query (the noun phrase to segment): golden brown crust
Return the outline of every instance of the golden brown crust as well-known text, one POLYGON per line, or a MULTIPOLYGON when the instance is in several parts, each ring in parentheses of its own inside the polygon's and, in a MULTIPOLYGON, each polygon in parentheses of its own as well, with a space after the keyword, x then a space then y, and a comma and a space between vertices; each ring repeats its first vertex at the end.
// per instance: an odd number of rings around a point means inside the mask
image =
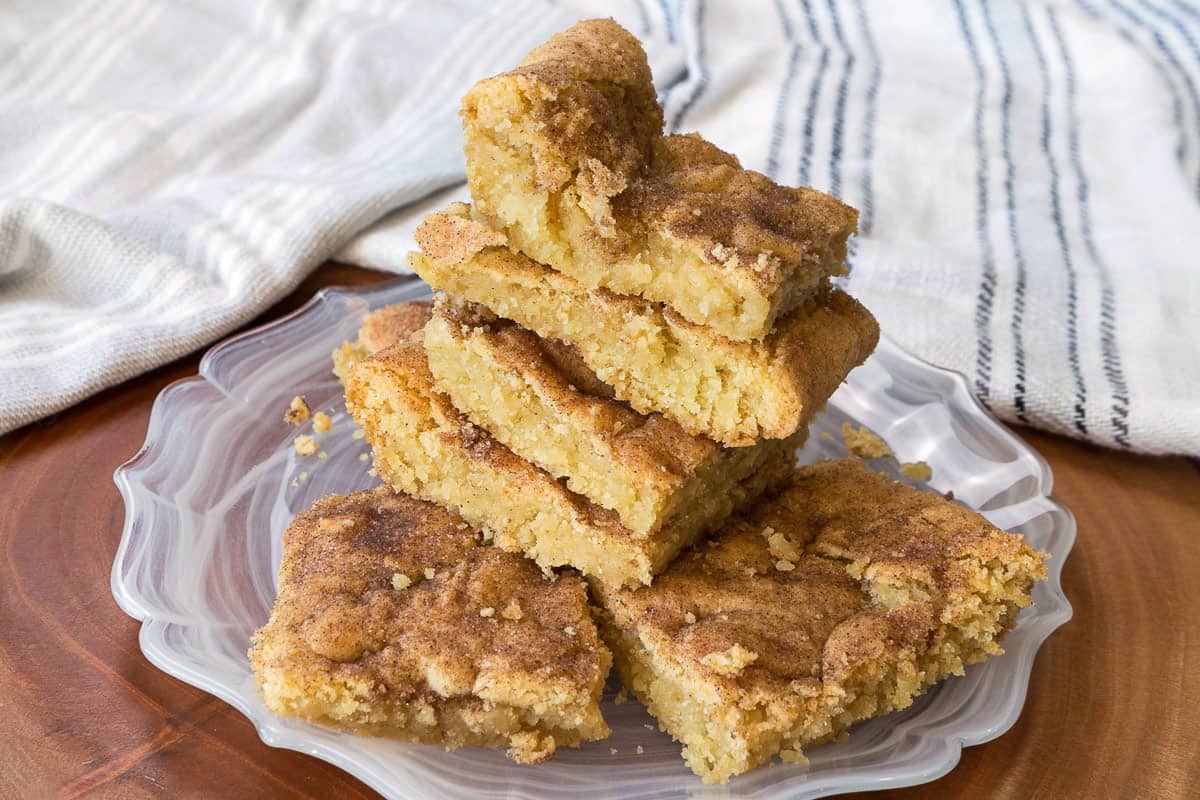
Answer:
POLYGON ((842 660, 842 653, 822 653, 827 635, 812 638, 813 615, 819 613, 828 629, 874 602, 859 582, 870 583, 884 572, 921 584, 934 604, 961 600, 982 586, 971 582, 977 575, 964 567, 965 561, 1023 560, 1032 567, 1024 588, 1045 576, 1040 557, 1018 536, 997 529, 978 514, 931 492, 919 491, 867 470, 856 458, 817 463, 797 470, 790 485, 769 502, 762 503, 705 544, 685 553, 650 587, 626 590, 613 597, 623 618, 656 628, 671 637, 683 630, 683 615, 689 608, 699 619, 718 618, 674 640, 674 652, 682 659, 699 661, 718 642, 718 651, 736 642, 765 656, 734 678, 715 678, 744 692, 773 692, 809 671, 818 655, 833 664, 842 660), (765 614, 754 610, 775 607, 779 613, 765 614), (730 614, 739 607, 745 614, 730 614))
POLYGON ((637 40, 609 19, 578 23, 533 52, 517 69, 479 82, 464 98, 462 114, 466 141, 468 179, 481 215, 508 237, 510 246, 575 277, 590 288, 602 287, 666 303, 693 322, 711 326, 733 339, 757 339, 765 336, 777 318, 809 297, 825 276, 843 272, 847 239, 857 227, 857 211, 818 191, 780 186, 762 174, 742 169, 736 158, 695 136, 662 136, 662 120, 644 54, 637 40))
MULTIPOLYGON (((406 339, 424 328, 432 315, 433 303, 429 301, 408 301, 404 303, 380 308, 365 317, 359 332, 359 340, 366 349, 366 355, 371 355, 406 339)), ((565 381, 587 395, 612 399, 613 389, 602 382, 583 361, 575 348, 561 341, 537 338, 536 350, 539 361, 545 359, 547 370, 552 370, 565 381)), ((490 313, 483 305, 471 304, 470 319, 461 320, 462 324, 474 325, 479 324, 517 327, 490 313)))
POLYGON ((792 434, 820 408, 849 372, 873 351, 879 336, 876 320, 856 300, 835 289, 824 289, 778 322, 769 336, 758 342, 734 341, 688 321, 668 307, 602 289, 592 291, 571 278, 506 248, 488 247, 461 262, 437 257, 453 248, 448 218, 470 213, 462 209, 429 215, 421 224, 424 253, 410 254, 409 265, 432 286, 484 306, 547 339, 560 339, 573 345, 590 369, 615 390, 616 396, 643 414, 660 413, 676 421, 685 431, 733 446, 746 446, 762 438, 783 438, 792 434))
MULTIPOLYGON (((657 704, 659 716, 673 714, 656 700, 641 672, 651 668, 688 684, 690 693, 728 725, 721 708, 762 709, 777 738, 762 740, 768 756, 784 745, 797 748, 834 734, 855 720, 908 704, 914 692, 999 649, 995 643, 1014 622, 1017 609, 1029 604, 1031 584, 1045 577, 1044 560, 1018 537, 995 528, 979 515, 936 494, 918 491, 868 471, 856 458, 802 467, 779 495, 737 519, 708 542, 683 554, 649 587, 616 591, 593 585, 606 611, 609 641, 625 680, 638 680, 644 701, 657 704), (910 674, 906 689, 894 671, 903 667, 910 674), (879 686, 890 688, 875 698, 879 686)), ((724 746, 687 742, 693 749, 692 767, 717 781, 761 763, 762 752, 723 759, 712 755, 724 746)))
MULTIPOLYGON (((447 396, 439 391, 428 367, 423 345, 417 340, 400 342, 373 355, 356 367, 347 388, 347 401, 352 411, 370 408, 361 392, 365 387, 359 377, 366 378, 369 373, 394 375, 398 379, 395 387, 428 403, 430 416, 439 422, 439 436, 467 457, 493 473, 507 475, 509 486, 514 492, 536 494, 547 498, 547 504, 561 502, 582 525, 611 537, 623 539, 632 538, 632 533, 621 524, 616 514, 564 489, 550 476, 517 456, 483 429, 473 423, 455 407, 447 396)), ((375 439, 369 426, 364 425, 368 440, 374 445, 375 439)))
MULTIPOLYGON (((365 322, 375 317, 376 341, 384 345, 383 350, 373 351, 362 372, 374 371, 398 376, 397 386, 429 406, 429 415, 440 422, 443 435, 449 434, 452 445, 470 459, 480 462, 496 473, 509 476, 515 490, 532 492, 560 499, 585 526, 618 538, 631 538, 631 532, 621 525, 615 514, 563 489, 549 476, 521 459, 482 428, 471 422, 438 388, 428 365, 423 343, 413 336, 422 330, 432 315, 432 303, 427 301, 412 301, 377 310, 365 322)), ((365 388, 361 380, 347 385, 347 401, 353 408, 366 409, 368 405, 362 395, 365 388)))
POLYGON ((368 354, 380 351, 410 336, 424 327, 430 316, 432 307, 431 301, 410 301, 380 308, 365 317, 358 333, 358 341, 365 347, 368 354))
POLYGON ((550 581, 532 561, 479 543, 477 535, 457 514, 383 487, 346 496, 330 495, 297 516, 284 535, 279 591, 269 622, 254 637, 250 660, 270 708, 327 724, 453 746, 509 742, 520 761, 552 755, 556 735, 560 745, 605 735, 597 704, 610 659, 592 623, 582 582, 569 574, 550 581), (493 706, 508 706, 521 723, 493 731, 467 732, 462 719, 487 716, 493 706), (521 616, 480 613, 512 606, 524 610, 521 616), (572 719, 580 724, 573 732, 564 722, 572 719))
POLYGON ((421 329, 429 317, 431 301, 412 301, 378 309, 365 317, 354 342, 345 341, 332 353, 333 373, 344 383, 351 369, 359 362, 371 354, 389 346, 421 329))
POLYGON ((767 339, 771 374, 781 376, 798 388, 797 408, 792 412, 802 420, 809 419, 824 405, 853 369, 864 361, 875 350, 880 333, 877 321, 869 311, 853 297, 837 289, 825 288, 779 322, 774 333, 767 339))
POLYGON ((458 304, 441 295, 435 303, 434 313, 424 332, 425 349, 438 386, 464 414, 519 455, 566 482, 570 489, 619 514, 621 521, 637 535, 651 535, 688 506, 699 513, 770 460, 796 449, 799 440, 767 440, 745 448, 724 448, 708 438, 693 435, 660 414, 641 415, 611 397, 611 388, 601 383, 571 346, 543 338, 472 303, 458 304))
POLYGON ((487 245, 468 248, 462 246, 463 241, 474 243, 482 241, 491 230, 485 221, 479 219, 470 204, 454 202, 441 211, 428 214, 418 223, 414 233, 415 240, 423 253, 432 258, 448 264, 460 264, 473 256, 489 249, 487 245))
POLYGON ((676 483, 716 456, 721 447, 711 440, 689 434, 678 425, 659 414, 640 415, 623 403, 587 392, 584 387, 604 386, 578 355, 578 351, 567 345, 546 340, 508 320, 496 317, 478 304, 456 305, 442 296, 435 305, 434 318, 443 323, 447 333, 461 343, 473 339, 485 346, 500 368, 509 370, 536 385, 540 397, 558 412, 562 421, 578 421, 587 426, 583 432, 574 427, 575 435, 596 436, 628 470, 640 474, 639 485, 663 481, 676 483))
POLYGON ((1040 559, 1019 536, 1003 532, 974 511, 934 493, 910 488, 868 470, 857 458, 820 463, 799 472, 785 499, 788 508, 781 513, 806 526, 812 552, 853 563, 868 581, 904 578, 948 599, 960 598, 976 589, 977 567, 993 562, 1038 561, 1035 575, 1039 580, 1045 576, 1040 559))
POLYGON ((457 305, 442 294, 435 305, 433 317, 444 323, 446 332, 460 341, 470 338, 482 339, 499 364, 536 383, 541 395, 560 412, 563 420, 579 420, 587 425, 586 433, 602 438, 614 449, 616 457, 630 469, 641 473, 645 482, 685 477, 718 454, 720 446, 711 440, 689 434, 677 424, 659 414, 640 415, 625 404, 611 398, 612 389, 601 382, 580 357, 578 350, 564 343, 545 339, 511 321, 497 317, 480 304, 457 305))
POLYGON ((514 70, 479 82, 463 98, 462 116, 468 128, 477 117, 480 104, 495 100, 497 94, 505 95, 504 101, 520 105, 523 114, 541 133, 534 154, 539 185, 552 192, 577 176, 600 196, 617 194, 648 159, 653 142, 662 129, 662 112, 654 92, 649 65, 638 41, 610 18, 581 21, 530 52, 514 70))
POLYGON ((420 334, 408 335, 400 328, 396 344, 358 363, 346 379, 346 405, 368 437, 380 475, 398 489, 457 509, 469 522, 483 529, 504 549, 525 553, 547 567, 568 564, 602 580, 617 584, 647 582, 680 550, 779 481, 790 470, 791 452, 787 443, 777 443, 751 473, 714 498, 681 509, 652 534, 632 532, 616 514, 567 489, 552 476, 519 457, 456 409, 448 397, 438 391, 429 367, 420 334))
MULTIPOLYGON (((434 218, 425 218, 415 231, 415 240, 424 252, 437 252, 439 258, 455 263, 461 262, 487 247, 505 245, 507 241, 504 235, 472 217, 469 203, 455 202, 450 204, 445 211, 434 218)), ((382 346, 372 349, 380 350, 382 346)))
POLYGON ((785 313, 814 289, 817 281, 807 282, 805 292, 786 293, 790 270, 804 264, 821 277, 837 272, 823 267, 823 260, 840 269, 845 257, 846 240, 857 228, 857 211, 827 194, 805 187, 797 188, 782 186, 761 173, 741 168, 737 158, 694 134, 665 136, 657 142, 649 178, 617 202, 620 209, 627 202, 629 216, 658 221, 674 239, 692 241, 712 264, 732 265, 745 273, 763 296, 779 292, 782 297, 776 315, 785 313))

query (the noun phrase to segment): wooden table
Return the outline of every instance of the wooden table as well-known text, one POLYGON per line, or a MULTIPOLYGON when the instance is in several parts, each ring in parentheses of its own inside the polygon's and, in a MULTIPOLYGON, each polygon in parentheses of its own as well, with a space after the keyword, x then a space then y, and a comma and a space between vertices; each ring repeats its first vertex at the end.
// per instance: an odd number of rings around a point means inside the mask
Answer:
MULTIPOLYGON (((99 395, 53 418, 0 438, 0 545, 0 797, 374 797, 374 792, 324 761, 261 744, 249 722, 225 703, 159 672, 144 659, 137 644, 138 624, 118 610, 109 592, 109 573, 125 514, 111 475, 142 443, 152 402, 165 384, 196 372, 199 353, 99 395)), ((1200 519, 1200 465, 1182 458, 1157 459, 1116 453, 1023 429, 1021 434, 1051 462, 1056 476, 1056 496, 1078 516, 1079 538, 1062 577, 1076 617, 1049 639, 1038 655, 1024 712, 1012 730, 991 743, 965 750, 959 767, 933 784, 868 797, 1141 798, 1200 796, 1200 519)), ((383 275, 329 264, 262 319, 271 319, 300 305, 321 285, 372 283, 383 275)))

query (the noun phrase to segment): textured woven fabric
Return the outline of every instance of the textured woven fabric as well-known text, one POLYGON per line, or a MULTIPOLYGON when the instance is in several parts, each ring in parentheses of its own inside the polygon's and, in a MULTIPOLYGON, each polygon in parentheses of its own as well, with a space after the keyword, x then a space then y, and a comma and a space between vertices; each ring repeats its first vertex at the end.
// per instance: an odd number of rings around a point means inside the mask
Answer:
POLYGON ((36 419, 220 338, 288 293, 307 273, 388 211, 463 179, 456 100, 474 80, 508 67, 514 58, 575 19, 536 0, 507 3, 341 2, 221 2, 25 0, 0 7, 0 432, 36 419))
POLYGON ((645 40, 671 130, 696 131, 778 180, 832 191, 862 211, 849 288, 873 309, 887 334, 925 358, 965 373, 981 398, 1001 417, 1109 445, 1148 452, 1200 452, 1200 7, 1176 0, 1017 2, 818 0, 579 0, 556 3, 231 2, 102 4, 26 0, 0 12, 0 431, 31 421, 218 338, 281 297, 318 263, 332 255, 401 272, 418 212, 463 192, 457 100, 474 79, 511 66, 528 48, 578 17, 612 15, 645 40))

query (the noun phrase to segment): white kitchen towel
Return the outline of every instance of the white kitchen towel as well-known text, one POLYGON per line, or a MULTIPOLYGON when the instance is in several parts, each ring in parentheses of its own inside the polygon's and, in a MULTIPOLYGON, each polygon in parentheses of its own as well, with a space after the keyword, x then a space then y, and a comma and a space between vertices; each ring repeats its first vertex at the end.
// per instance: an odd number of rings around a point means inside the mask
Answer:
POLYGON ((849 288, 873 309, 888 334, 931 361, 963 371, 988 405, 1003 417, 1112 446, 1150 452, 1200 452, 1200 7, 1175 0, 1089 0, 995 3, 961 0, 653 0, 474 3, 312 2, 76 3, 29 0, 0 9, 0 431, 28 422, 215 339, 279 298, 331 254, 400 271, 418 211, 462 190, 456 100, 474 78, 511 66, 530 46, 579 17, 611 14, 646 41, 671 130, 695 130, 781 181, 830 190, 863 211, 849 288), (357 239, 353 236, 393 208, 394 212, 357 239))
POLYGON ((45 416, 100 390, 206 345, 246 322, 292 290, 306 274, 385 213, 463 179, 457 101, 474 80, 510 67, 523 53, 575 20, 573 13, 532 0, 499 3, 356 0, 193 0, 16 0, 0 5, 0 433, 45 416))

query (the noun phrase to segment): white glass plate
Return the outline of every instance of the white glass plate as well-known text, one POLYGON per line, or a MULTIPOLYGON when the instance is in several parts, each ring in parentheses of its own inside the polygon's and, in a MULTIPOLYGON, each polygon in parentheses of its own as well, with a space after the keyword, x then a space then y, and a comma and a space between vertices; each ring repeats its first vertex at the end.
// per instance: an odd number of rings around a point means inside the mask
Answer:
MULTIPOLYGON (((809 443, 798 455, 803 462, 844 455, 839 429, 845 419, 868 426, 885 438, 902 461, 925 461, 933 468, 931 487, 954 496, 1051 555, 1050 573, 1004 643, 1006 652, 931 690, 908 709, 853 727, 848 740, 811 749, 807 766, 777 763, 734 779, 726 787, 704 786, 686 767, 669 736, 644 727, 653 721, 636 701, 614 704, 615 678, 606 692, 603 713, 614 731, 610 739, 560 751, 554 761, 534 767, 513 764, 499 751, 470 748, 453 751, 337 732, 268 713, 256 692, 246 654, 250 634, 267 620, 273 600, 282 532, 295 514, 328 492, 344 493, 372 486, 365 441, 356 438, 330 366, 330 351, 355 335, 362 317, 372 308, 430 294, 417 279, 403 279, 363 290, 325 289, 303 308, 284 319, 232 338, 207 352, 196 377, 171 384, 156 398, 144 447, 114 474, 128 511, 112 574, 112 592, 123 610, 142 622, 140 645, 148 660, 166 672, 227 701, 252 720, 265 743, 309 753, 343 768, 390 798, 545 798, 580 792, 588 798, 648 798, 703 797, 808 798, 849 791, 904 786, 933 780, 957 764, 962 747, 989 741, 1010 728, 1021 710, 1035 653, 1046 637, 1072 615, 1059 578, 1076 531, 1071 514, 1050 497, 1052 474, 1043 459, 999 424, 974 399, 961 375, 922 362, 885 338, 868 362, 854 371, 813 425, 809 443), (299 431, 282 423, 281 415, 296 393, 332 415, 334 428, 317 437, 326 458, 296 456, 290 442, 299 431)), ((895 474, 896 459, 884 459, 871 466, 895 474)))

